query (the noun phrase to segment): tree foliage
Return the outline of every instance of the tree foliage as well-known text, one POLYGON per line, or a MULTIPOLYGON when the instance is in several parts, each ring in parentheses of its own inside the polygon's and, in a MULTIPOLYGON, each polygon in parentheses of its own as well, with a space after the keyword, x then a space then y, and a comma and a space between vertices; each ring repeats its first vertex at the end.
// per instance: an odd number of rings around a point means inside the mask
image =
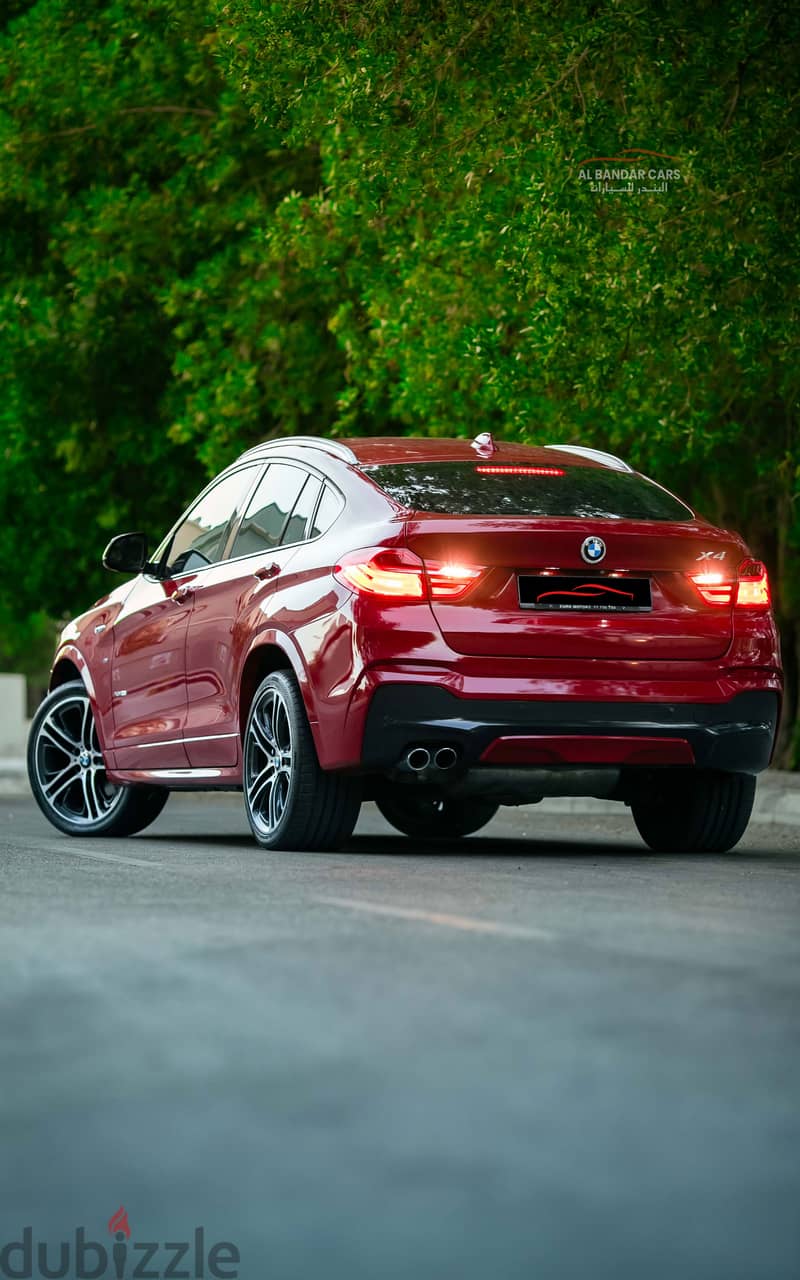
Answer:
POLYGON ((16 514, 1 533, 7 561, 24 547, 29 562, 16 608, 61 610, 82 598, 104 533, 131 523, 161 527, 192 491, 200 469, 213 470, 255 439, 282 432, 473 434, 478 429, 532 441, 581 441, 614 449, 692 499, 712 518, 740 527, 773 570, 794 702, 800 608, 797 401, 797 49, 800 15, 790 3, 526 3, 522 0, 333 0, 111 0, 42 0, 17 6, 1 44, 6 89, 0 112, 0 365, 6 390, 0 410, 7 465, 2 483, 16 514), (578 177, 581 160, 641 149, 677 156, 681 175, 665 192, 627 196, 596 194, 578 177), (52 577, 54 547, 66 571, 52 577))

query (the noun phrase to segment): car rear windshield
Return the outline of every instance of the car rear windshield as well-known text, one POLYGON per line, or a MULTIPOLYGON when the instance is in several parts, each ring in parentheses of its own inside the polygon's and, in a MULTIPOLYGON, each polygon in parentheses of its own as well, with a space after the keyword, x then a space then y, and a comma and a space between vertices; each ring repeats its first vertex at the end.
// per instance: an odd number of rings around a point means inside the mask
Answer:
POLYGON ((367 466, 363 469, 386 493, 405 508, 423 512, 478 516, 581 517, 585 518, 684 521, 694 518, 691 510, 677 499, 650 481, 636 474, 597 467, 563 467, 555 461, 553 465, 564 472, 559 475, 517 474, 512 470, 480 471, 481 463, 453 462, 430 462, 367 466))

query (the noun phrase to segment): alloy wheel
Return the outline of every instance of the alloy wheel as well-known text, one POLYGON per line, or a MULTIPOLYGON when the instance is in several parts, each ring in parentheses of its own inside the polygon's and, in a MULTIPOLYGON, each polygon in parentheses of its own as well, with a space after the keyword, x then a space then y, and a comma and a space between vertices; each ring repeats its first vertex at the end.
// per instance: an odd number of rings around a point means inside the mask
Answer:
POLYGON ((292 777, 294 753, 289 709, 280 690, 269 686, 261 692, 252 711, 247 732, 244 777, 248 805, 253 823, 260 835, 270 837, 279 825, 287 804, 292 777))
POLYGON ((39 725, 35 748, 34 763, 41 794, 47 804, 56 814, 74 824, 91 826, 106 818, 122 800, 124 791, 108 781, 88 695, 76 693, 54 705, 39 725))

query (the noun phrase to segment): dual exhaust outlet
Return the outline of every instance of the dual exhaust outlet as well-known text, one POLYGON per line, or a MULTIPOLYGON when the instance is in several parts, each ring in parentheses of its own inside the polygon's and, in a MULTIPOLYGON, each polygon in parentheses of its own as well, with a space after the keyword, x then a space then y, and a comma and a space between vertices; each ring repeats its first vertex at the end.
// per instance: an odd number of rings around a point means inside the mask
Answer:
POLYGON ((410 749, 405 756, 403 762, 408 769, 415 773, 422 773, 431 768, 444 771, 454 768, 458 760, 458 752, 451 746, 442 746, 435 750, 431 750, 425 747, 419 746, 410 749))

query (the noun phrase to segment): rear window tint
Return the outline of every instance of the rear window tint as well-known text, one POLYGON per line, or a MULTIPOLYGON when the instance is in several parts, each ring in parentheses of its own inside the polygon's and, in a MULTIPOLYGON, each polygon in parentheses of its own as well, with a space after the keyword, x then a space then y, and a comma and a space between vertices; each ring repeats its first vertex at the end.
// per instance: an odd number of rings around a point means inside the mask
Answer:
POLYGON ((475 463, 452 462, 366 466, 363 471, 398 503, 411 510, 434 513, 479 516, 560 516, 596 519, 633 519, 683 521, 694 518, 691 509, 647 479, 635 474, 597 467, 565 467, 563 476, 516 475, 512 473, 487 474, 478 472, 475 463))

